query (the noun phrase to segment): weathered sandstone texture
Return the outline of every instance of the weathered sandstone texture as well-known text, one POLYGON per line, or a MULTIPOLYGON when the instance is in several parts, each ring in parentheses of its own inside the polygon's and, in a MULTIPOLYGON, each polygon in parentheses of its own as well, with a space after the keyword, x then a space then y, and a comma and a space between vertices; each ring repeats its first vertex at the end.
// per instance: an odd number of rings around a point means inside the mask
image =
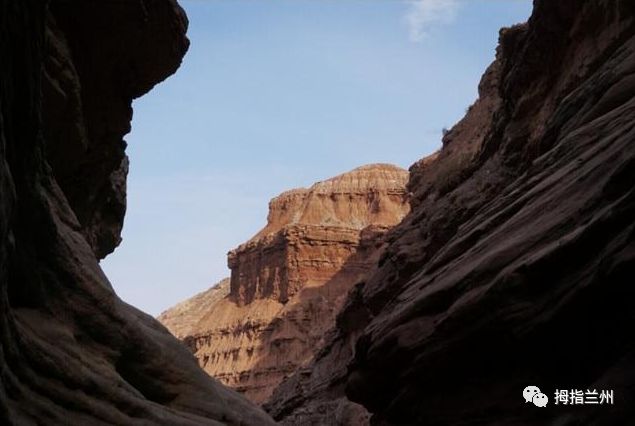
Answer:
MULTIPOLYGON (((214 304, 204 299, 185 301, 196 318, 203 309, 209 310, 192 328, 190 318, 182 317, 175 322, 167 320, 163 323, 181 338, 184 323, 189 331, 184 340, 209 374, 243 393, 252 401, 263 402, 282 379, 290 375, 310 361, 321 344, 325 334, 334 324, 334 319, 348 291, 376 263, 384 245, 383 236, 388 228, 398 223, 408 211, 406 188, 408 172, 395 166, 378 164, 362 167, 304 189, 285 192, 271 201, 267 226, 253 238, 228 254, 228 261, 232 272, 229 295, 214 304)), ((176 318, 180 309, 179 305, 162 315, 162 319, 176 318)), ((355 405, 365 417, 365 410, 355 405)))
POLYGON ((264 407, 277 419, 289 424, 332 424, 327 416, 346 397, 367 407, 375 425, 630 425, 635 421, 635 307, 635 142, 635 2, 628 0, 536 0, 530 22, 501 31, 497 57, 482 79, 479 98, 463 119, 445 136, 441 152, 412 166, 409 187, 412 197, 412 212, 388 235, 389 244, 373 273, 351 293, 324 345, 311 364, 282 383, 264 407), (614 389, 615 406, 555 406, 553 398, 556 389, 614 389), (521 398, 524 386, 536 385, 551 398, 548 407, 539 409, 521 398))
MULTIPOLYGON (((285 303, 303 288, 321 286, 340 270, 354 251, 361 237, 383 231, 399 222, 408 210, 405 186, 408 178, 408 172, 392 165, 377 164, 364 166, 331 179, 317 183, 308 189, 297 189, 286 192, 270 201, 267 225, 253 238, 228 254, 228 264, 231 270, 231 297, 240 305, 249 303, 256 299, 271 299, 285 303)), ((367 265, 348 265, 363 268, 367 265)))
POLYGON ((197 324, 205 315, 209 313, 210 308, 229 295, 230 283, 230 278, 225 278, 210 288, 170 308, 157 317, 157 320, 163 324, 173 335, 180 339, 187 337, 196 331, 197 324))
POLYGON ((241 396, 205 375, 189 352, 156 320, 119 300, 97 262, 118 244, 125 206, 125 181, 128 164, 123 137, 130 129, 132 99, 142 95, 177 69, 188 45, 185 33, 188 20, 173 0, 119 1, 78 1, 0 0, 0 207, 0 425, 212 425, 219 424, 252 425, 273 424, 267 415, 241 396))

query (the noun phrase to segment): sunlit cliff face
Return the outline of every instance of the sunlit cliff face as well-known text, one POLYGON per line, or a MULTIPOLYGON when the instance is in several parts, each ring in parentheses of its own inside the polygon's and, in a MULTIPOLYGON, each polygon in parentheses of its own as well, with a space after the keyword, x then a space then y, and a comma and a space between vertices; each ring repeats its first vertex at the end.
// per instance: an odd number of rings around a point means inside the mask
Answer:
POLYGON ((211 300, 212 294, 198 296, 162 314, 160 319, 183 339, 209 374, 243 393, 254 402, 263 403, 279 383, 307 363, 315 354, 328 330, 333 327, 335 318, 349 290, 373 268, 384 245, 384 234, 406 215, 409 209, 405 187, 409 172, 394 166, 381 164, 364 166, 331 179, 319 182, 309 188, 285 192, 271 201, 267 226, 249 241, 229 253, 228 260, 232 272, 230 285, 223 284, 217 289, 227 293, 223 298, 211 300), (183 311, 183 306, 188 306, 189 314, 183 311))

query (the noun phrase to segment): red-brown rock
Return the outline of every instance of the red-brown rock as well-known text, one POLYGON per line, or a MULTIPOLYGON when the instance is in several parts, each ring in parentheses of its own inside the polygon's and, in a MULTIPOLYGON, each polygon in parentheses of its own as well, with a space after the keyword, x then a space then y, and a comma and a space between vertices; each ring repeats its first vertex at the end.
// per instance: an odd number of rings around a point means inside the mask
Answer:
POLYGON ((225 278, 210 288, 174 306, 160 314, 157 318, 175 337, 182 339, 193 334, 197 329, 197 325, 203 317, 209 313, 211 307, 215 305, 229 295, 230 278, 225 278))
MULTIPOLYGON (((347 292, 377 261, 383 245, 382 237, 386 230, 400 221, 408 210, 405 187, 408 172, 391 165, 372 165, 362 167, 334 178, 316 184, 309 188, 286 192, 271 201, 267 225, 254 238, 229 253, 228 260, 232 272, 230 292, 226 298, 207 306, 208 313, 199 320, 184 339, 198 359, 200 364, 209 374, 243 393, 254 402, 263 402, 279 382, 310 361, 321 344, 326 331, 331 328, 347 292)), ((181 337, 180 325, 166 320, 165 325, 181 337)), ((163 319, 173 316, 175 311, 171 310, 162 315, 163 319)), ((193 313, 200 309, 191 307, 193 313)))
POLYGON ((322 351, 304 372, 283 381, 265 407, 273 416, 287 424, 320 424, 347 396, 373 412, 372 424, 479 425, 629 425, 635 420, 633 382, 635 367, 635 310, 632 306, 635 264, 635 3, 618 0, 557 1, 537 0, 529 23, 501 31, 497 59, 482 79, 479 98, 465 118, 446 135, 440 153, 413 166, 408 187, 413 194, 411 213, 388 236, 390 243, 376 269, 348 299, 322 351), (554 406, 553 393, 558 389, 614 389, 615 406, 554 406), (524 402, 521 391, 529 384, 539 386, 552 402, 543 410, 524 402))
POLYGON ((97 262, 118 244, 125 206, 125 178, 127 167, 123 137, 130 125, 132 98, 139 97, 176 70, 187 47, 185 14, 173 0, 121 1, 78 1, 0 0, 0 205, 0 425, 265 425, 274 423, 262 410, 205 374, 188 351, 156 320, 119 300, 97 262))

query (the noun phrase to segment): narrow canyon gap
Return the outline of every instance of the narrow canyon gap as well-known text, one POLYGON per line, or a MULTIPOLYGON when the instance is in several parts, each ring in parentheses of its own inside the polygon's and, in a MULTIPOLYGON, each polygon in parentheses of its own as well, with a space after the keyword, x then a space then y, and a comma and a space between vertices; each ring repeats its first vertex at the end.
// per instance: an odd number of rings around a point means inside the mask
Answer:
MULTIPOLYGON (((407 186, 412 212, 382 239, 388 243, 368 274, 348 283, 350 292, 336 314, 335 324, 313 350, 313 357, 284 378, 263 405, 283 425, 316 424, 536 425, 553 424, 627 425, 632 423, 634 319, 632 278, 634 274, 634 140, 635 4, 626 0, 536 1, 529 23, 501 30, 496 59, 482 77, 478 98, 461 121, 444 135, 441 151, 412 165, 407 186), (614 389, 616 405, 607 407, 554 406, 553 394, 556 389, 614 389), (522 397, 522 389, 529 384, 540 385, 552 401, 545 409, 530 409, 522 397)), ((224 348, 219 343, 242 325, 241 333, 253 325, 249 319, 207 335, 197 332, 185 338, 212 374, 225 378, 236 362, 256 349, 249 340, 224 348)), ((231 255, 233 292, 250 297, 217 311, 215 302, 210 307, 207 318, 236 316, 250 304, 279 295, 253 295, 261 274, 280 261, 264 255, 251 258, 231 255)), ((274 371, 241 365, 231 383, 249 395, 252 376, 262 377, 274 371)), ((276 343, 292 352, 293 340, 303 341, 303 335, 280 334, 287 339, 276 343)), ((311 315, 308 307, 295 318, 311 315)))
MULTIPOLYGON (((441 151, 412 165, 406 187, 411 209, 402 222, 381 236, 381 249, 362 278, 349 278, 349 291, 332 313, 334 322, 299 368, 277 378, 277 387, 261 395, 266 411, 282 424, 399 425, 631 425, 635 419, 635 312, 633 308, 635 265, 635 5, 631 0, 536 0, 529 23, 502 30, 496 59, 482 77, 479 99, 444 137, 441 151), (529 384, 538 385, 552 396, 556 388, 614 389, 614 406, 527 407, 521 390, 529 384)), ((173 0, 130 2, 0 0, 0 346, 0 424, 59 424, 266 425, 275 423, 261 408, 206 375, 187 348, 154 319, 119 300, 97 262, 117 246, 125 207, 125 176, 128 165, 123 137, 129 130, 132 101, 177 70, 187 47, 185 15, 173 0)), ((229 291, 239 308, 264 297, 287 303, 299 289, 287 286, 295 281, 273 280, 271 286, 231 279, 229 291)), ((258 265, 249 245, 234 252, 232 261, 258 265)), ((253 276, 269 276, 256 265, 253 276)))

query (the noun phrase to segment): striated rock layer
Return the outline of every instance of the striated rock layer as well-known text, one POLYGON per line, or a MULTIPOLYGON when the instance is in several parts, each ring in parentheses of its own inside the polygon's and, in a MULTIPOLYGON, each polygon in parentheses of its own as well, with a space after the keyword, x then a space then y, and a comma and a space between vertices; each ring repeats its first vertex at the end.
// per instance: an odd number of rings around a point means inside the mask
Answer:
MULTIPOLYGON (((189 332, 184 339, 205 371, 259 403, 267 398, 278 383, 304 365, 313 357, 327 330, 331 328, 347 292, 376 263, 384 245, 383 233, 402 219, 408 210, 405 187, 409 172, 393 166, 380 164, 361 167, 350 172, 316 184, 309 188, 286 192, 271 200, 267 226, 253 238, 228 254, 228 261, 232 272, 229 294, 223 300, 208 304, 205 299, 185 301, 193 315, 205 308, 207 312, 189 332)), ((165 325, 181 338, 183 322, 190 323, 192 318, 182 318, 175 323, 165 319, 174 318, 179 306, 161 315, 165 325)))
POLYGON ((445 136, 441 152, 411 167, 412 212, 389 234, 390 243, 372 274, 350 295, 324 345, 310 366, 282 383, 265 406, 275 418, 289 424, 331 424, 328 412, 347 397, 372 411, 372 424, 479 425, 630 425, 635 421, 633 380, 635 368, 635 286, 635 77, 635 3, 629 0, 536 1, 530 22, 501 31, 497 58, 484 75, 479 98, 463 119, 445 136), (614 406, 554 406, 553 396, 556 389, 613 389, 615 394, 614 406), (521 398, 524 386, 536 385, 551 398, 547 408, 538 409, 521 398))
POLYGON ((132 99, 142 95, 177 69, 188 45, 185 33, 188 20, 173 0, 130 2, 0 0, 0 243, 0 425, 130 425, 137 424, 186 425, 220 424, 251 425, 273 424, 264 412, 202 372, 189 352, 154 319, 119 300, 97 262, 118 244, 125 206, 125 178, 128 165, 123 137, 129 130, 132 99))
POLYGON ((184 338, 195 332, 198 323, 209 311, 211 306, 213 306, 229 295, 230 278, 225 278, 210 288, 174 306, 160 314, 157 318, 173 335, 180 339, 184 338))
POLYGON ((361 232, 365 231, 370 234, 395 225, 402 219, 408 209, 405 188, 408 172, 392 165, 379 164, 365 166, 328 180, 317 183, 308 189, 297 189, 286 192, 270 201, 267 225, 251 240, 228 254, 228 264, 231 270, 231 298, 240 305, 250 303, 255 299, 272 299, 285 303, 301 289, 321 285, 342 267, 357 246, 361 232))

